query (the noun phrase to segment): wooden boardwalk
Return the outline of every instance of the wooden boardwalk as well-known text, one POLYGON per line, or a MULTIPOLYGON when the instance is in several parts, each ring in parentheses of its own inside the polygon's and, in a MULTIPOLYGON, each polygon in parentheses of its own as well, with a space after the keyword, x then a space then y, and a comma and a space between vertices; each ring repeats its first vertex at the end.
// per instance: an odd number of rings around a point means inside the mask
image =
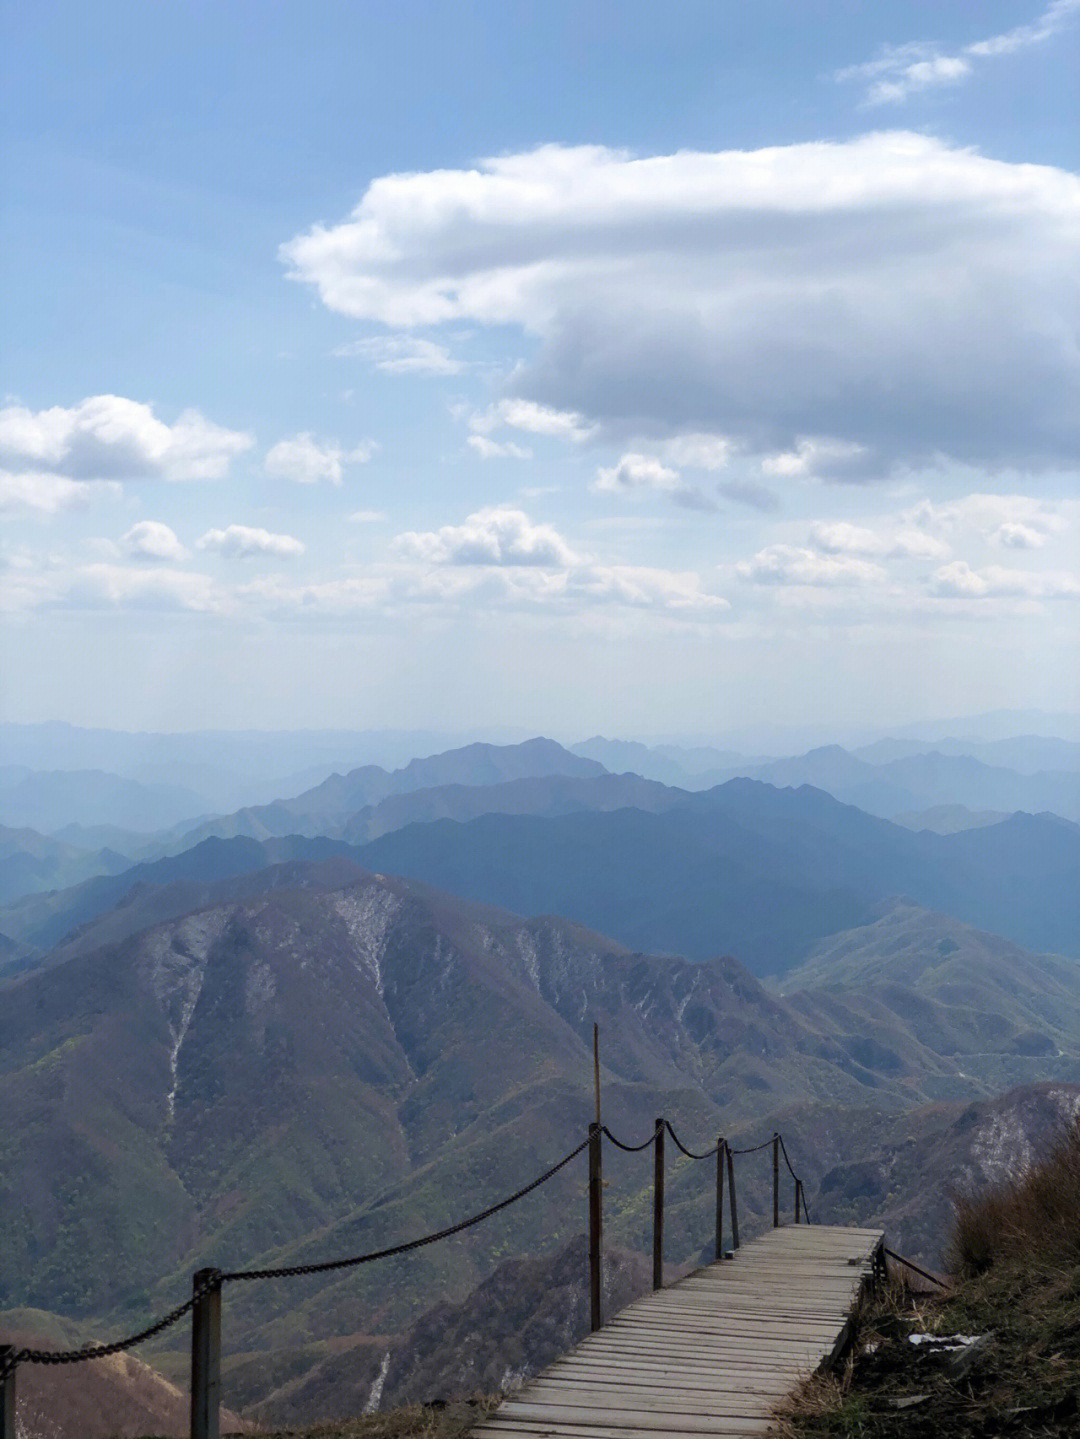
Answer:
POLYGON ((734 1259, 713 1264, 635 1302, 509 1398, 472 1432, 479 1439, 680 1439, 708 1435, 730 1439, 767 1434, 775 1404, 805 1376, 836 1358, 847 1336, 851 1310, 883 1241, 882 1231, 808 1225, 772 1229, 739 1249, 734 1259))

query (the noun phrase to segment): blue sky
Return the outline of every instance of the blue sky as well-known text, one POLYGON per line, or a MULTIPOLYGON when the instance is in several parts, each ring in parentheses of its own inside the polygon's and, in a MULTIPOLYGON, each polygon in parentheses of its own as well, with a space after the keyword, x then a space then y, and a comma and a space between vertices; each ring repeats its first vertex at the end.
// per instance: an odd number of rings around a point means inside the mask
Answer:
POLYGON ((10 6, 5 17, 3 399, 0 436, 6 718, 154 728, 213 726, 522 727, 560 734, 718 732, 757 722, 879 724, 1000 707, 1076 709, 1079 616, 1077 71, 1080 4, 399 3, 10 6))

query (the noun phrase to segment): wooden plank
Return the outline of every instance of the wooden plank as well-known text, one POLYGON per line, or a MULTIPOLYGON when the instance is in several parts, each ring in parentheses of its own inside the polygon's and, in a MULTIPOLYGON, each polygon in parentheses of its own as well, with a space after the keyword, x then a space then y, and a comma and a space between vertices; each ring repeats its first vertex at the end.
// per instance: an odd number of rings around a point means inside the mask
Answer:
MULTIPOLYGON (((530 1385, 526 1407, 540 1406, 562 1408, 568 1404, 608 1412, 631 1412, 754 1417, 760 1416, 760 1396, 747 1392, 730 1391, 692 1396, 688 1393, 661 1393, 639 1390, 592 1390, 575 1387, 572 1391, 566 1386, 555 1386, 549 1389, 530 1385)), ((521 1413, 520 1402, 509 1399, 503 1402, 502 1410, 508 1414, 521 1413)))
POLYGON ((707 1434, 720 1439, 753 1439, 770 1431, 774 1406, 794 1385, 837 1352, 849 1325, 851 1307, 872 1269, 874 1255, 882 1241, 880 1231, 787 1226, 772 1230, 739 1250, 736 1259, 706 1266, 632 1304, 509 1398, 472 1432, 486 1439, 695 1439, 707 1434))

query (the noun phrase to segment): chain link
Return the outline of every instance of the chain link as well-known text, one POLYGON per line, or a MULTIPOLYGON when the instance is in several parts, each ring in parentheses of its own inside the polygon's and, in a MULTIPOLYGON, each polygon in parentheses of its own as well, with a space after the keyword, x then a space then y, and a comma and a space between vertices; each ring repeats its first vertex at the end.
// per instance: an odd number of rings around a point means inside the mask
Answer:
POLYGON ((665 1120, 665 1126, 669 1135, 682 1154, 693 1160, 701 1160, 711 1157, 716 1154, 720 1146, 720 1141, 704 1152, 696 1152, 689 1149, 680 1139, 669 1122, 665 1120))
POLYGON ((190 1298, 144 1329, 129 1337, 103 1344, 85 1344, 79 1349, 67 1351, 48 1351, 26 1348, 12 1352, 0 1370, 0 1383, 21 1363, 29 1363, 49 1365, 62 1365, 104 1358, 138 1346, 178 1322, 207 1293, 220 1283, 220 1279, 214 1276, 194 1290, 190 1298))
POLYGON ((144 1329, 124 1339, 104 1344, 88 1344, 72 1351, 49 1351, 26 1348, 10 1352, 0 1370, 0 1383, 6 1380, 20 1363, 60 1365, 100 1359, 133 1348, 167 1329, 184 1317, 206 1293, 227 1282, 304 1275, 348 1268, 415 1250, 468 1229, 517 1202, 541 1186, 580 1155, 589 1145, 586 1139, 541 1175, 506 1198, 463 1221, 415 1240, 381 1250, 347 1258, 312 1264, 244 1271, 215 1272, 197 1288, 188 1299, 144 1329))
POLYGON ((222 1282, 288 1277, 327 1272, 354 1267, 380 1259, 410 1252, 468 1229, 517 1202, 546 1182, 585 1150, 590 1142, 587 1138, 573 1150, 530 1183, 508 1197, 467 1219, 429 1235, 388 1248, 347 1258, 300 1265, 222 1273, 222 1282))
POLYGON ((653 1133, 643 1143, 635 1145, 625 1143, 621 1141, 610 1131, 606 1125, 602 1126, 602 1133, 619 1149, 628 1153, 641 1152, 654 1144, 657 1133, 661 1126, 661 1122, 658 1122, 653 1133))

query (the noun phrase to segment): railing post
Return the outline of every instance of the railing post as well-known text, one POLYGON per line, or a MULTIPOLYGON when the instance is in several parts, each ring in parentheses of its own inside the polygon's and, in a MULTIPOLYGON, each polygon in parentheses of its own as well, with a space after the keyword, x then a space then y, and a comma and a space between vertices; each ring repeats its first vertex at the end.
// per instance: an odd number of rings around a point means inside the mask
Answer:
POLYGON ((733 1244, 733 1249, 737 1249, 740 1245, 736 1199, 735 1178, 732 1152, 729 1146, 725 1146, 727 1157, 728 1182, 733 1244))
POLYGON ((725 1140, 721 1136, 717 1143, 716 1190, 715 1259, 719 1262, 723 1257, 723 1197, 725 1140))
MULTIPOLYGON (((16 1439, 16 1370, 12 1369, 0 1382, 0 1439, 16 1439)), ((0 1345, 0 1372, 4 1369, 14 1352, 14 1345, 0 1345)))
POLYGON ((221 1271, 213 1268, 204 1268, 193 1275, 193 1289, 196 1296, 192 1312, 191 1420, 191 1439, 220 1439, 220 1379, 221 1271))
POLYGON ((654 1147, 654 1200, 653 1231, 653 1290, 660 1290, 663 1286, 663 1222, 665 1167, 665 1122, 661 1117, 656 1119, 654 1147))
POLYGON ((602 1280, 601 1257, 602 1235, 602 1172, 601 1155, 602 1133, 600 1123, 594 1122, 589 1125, 589 1268, 590 1290, 590 1326, 592 1331, 598 1331, 602 1324, 601 1285, 602 1280))
POLYGON ((773 1227, 778 1228, 780 1224, 779 1207, 779 1171, 780 1149, 780 1135, 774 1132, 772 1143, 773 1208, 773 1227))
POLYGON ((795 1184, 794 1211, 794 1221, 797 1226, 801 1220, 801 1201, 802 1183, 800 1179, 796 1179, 795 1184))

